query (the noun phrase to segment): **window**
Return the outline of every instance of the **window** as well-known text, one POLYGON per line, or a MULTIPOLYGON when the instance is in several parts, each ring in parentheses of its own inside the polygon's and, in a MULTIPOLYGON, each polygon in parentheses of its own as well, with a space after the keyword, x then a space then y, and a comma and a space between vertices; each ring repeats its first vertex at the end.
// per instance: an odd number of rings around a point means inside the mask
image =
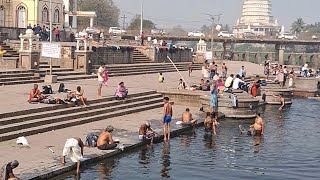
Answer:
POLYGON ((5 26, 5 13, 4 6, 0 6, 0 26, 5 26))
POLYGON ((27 14, 27 12, 25 7, 21 5, 17 8, 18 12, 18 28, 26 28, 26 24, 27 18, 26 20, 27 14))
POLYGON ((57 9, 55 9, 54 13, 54 17, 53 22, 55 23, 59 23, 59 10, 57 9))
POLYGON ((47 23, 45 22, 49 22, 49 12, 47 7, 44 7, 42 13, 42 22, 47 23))

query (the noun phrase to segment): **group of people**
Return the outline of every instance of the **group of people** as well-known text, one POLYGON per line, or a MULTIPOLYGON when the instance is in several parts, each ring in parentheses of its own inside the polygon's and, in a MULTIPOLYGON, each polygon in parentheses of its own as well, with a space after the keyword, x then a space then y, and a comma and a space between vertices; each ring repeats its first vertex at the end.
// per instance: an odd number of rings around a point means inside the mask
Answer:
POLYGON ((286 66, 285 66, 280 65, 275 67, 275 71, 276 77, 274 81, 279 83, 280 87, 282 88, 286 86, 287 79, 289 79, 288 87, 290 88, 293 87, 294 80, 295 74, 293 67, 290 72, 288 71, 286 66))
MULTIPOLYGON (((32 27, 30 23, 27 27, 27 29, 32 29, 37 36, 38 34, 41 38, 41 40, 45 41, 49 41, 50 39, 50 30, 48 26, 47 28, 44 24, 42 28, 39 24, 35 25, 32 27)), ((56 42, 59 42, 60 40, 60 35, 58 26, 53 28, 53 34, 56 42)))
MULTIPOLYGON (((215 80, 215 78, 219 77, 218 69, 218 65, 214 62, 210 63, 209 64, 207 60, 203 63, 202 68, 202 77, 205 78, 212 80, 215 80)), ((223 81, 226 79, 227 75, 227 67, 225 63, 223 63, 221 67, 221 74, 220 74, 223 81)))

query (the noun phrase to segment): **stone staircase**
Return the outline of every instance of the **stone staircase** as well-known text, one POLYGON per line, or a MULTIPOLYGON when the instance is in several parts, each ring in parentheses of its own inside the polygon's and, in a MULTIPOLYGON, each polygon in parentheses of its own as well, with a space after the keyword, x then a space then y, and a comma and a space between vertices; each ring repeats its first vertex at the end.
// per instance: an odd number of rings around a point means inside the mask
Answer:
POLYGON ((85 107, 75 107, 68 105, 58 105, 41 108, 15 112, 10 113, 0 114, 0 142, 16 138, 22 136, 27 136, 50 131, 93 122, 124 115, 143 111, 158 108, 162 106, 162 95, 156 93, 156 91, 148 91, 129 95, 128 99, 119 101, 115 100, 111 97, 89 101, 89 106, 85 107))
POLYGON ((6 51, 5 55, 4 53, 3 56, 5 58, 17 58, 18 60, 19 56, 19 53, 15 50, 5 43, 0 43, 0 46, 3 48, 1 49, 6 51))
POLYGON ((0 86, 7 85, 21 84, 36 83, 43 82, 43 80, 41 80, 39 76, 35 76, 37 75, 31 70, 10 70, 8 71, 0 71, 0 86))
POLYGON ((134 49, 133 54, 133 63, 151 63, 151 60, 146 56, 138 50, 136 49, 134 49))

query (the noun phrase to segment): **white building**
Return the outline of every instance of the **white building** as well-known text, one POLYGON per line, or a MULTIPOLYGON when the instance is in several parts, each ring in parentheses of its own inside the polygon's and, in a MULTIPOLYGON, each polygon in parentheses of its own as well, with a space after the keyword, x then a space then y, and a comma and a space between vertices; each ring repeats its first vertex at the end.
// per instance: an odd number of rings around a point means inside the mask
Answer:
POLYGON ((64 27, 69 27, 73 29, 77 29, 77 16, 75 16, 77 12, 77 0, 63 0, 64 6, 64 11, 65 15, 64 19, 65 19, 64 23, 64 27))
POLYGON ((242 15, 240 19, 238 19, 237 23, 234 27, 234 32, 235 34, 240 35, 244 33, 245 32, 252 32, 258 35, 270 35, 274 34, 280 30, 281 28, 278 24, 277 20, 274 20, 274 19, 272 15, 272 5, 271 0, 244 0, 244 1, 242 9, 242 15))

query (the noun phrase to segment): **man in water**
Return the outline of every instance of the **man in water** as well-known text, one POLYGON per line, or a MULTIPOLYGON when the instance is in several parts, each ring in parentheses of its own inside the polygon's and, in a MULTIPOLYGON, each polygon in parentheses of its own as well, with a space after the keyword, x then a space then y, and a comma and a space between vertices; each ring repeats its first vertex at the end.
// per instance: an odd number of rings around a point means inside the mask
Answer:
POLYGON ((83 152, 84 144, 80 138, 76 137, 74 138, 67 139, 64 147, 63 152, 62 164, 65 165, 65 157, 68 156, 69 156, 72 161, 77 163, 77 174, 81 173, 80 172, 80 161, 83 157, 83 152))
POLYGON ((168 138, 168 142, 170 139, 170 123, 172 119, 172 113, 173 115, 172 107, 169 102, 169 98, 168 97, 164 97, 164 107, 163 124, 164 124, 163 127, 164 140, 165 142, 168 138))
POLYGON ((105 129, 105 131, 101 133, 97 141, 97 148, 101 150, 107 150, 114 149, 117 145, 113 140, 111 132, 112 133, 114 129, 114 127, 110 125, 105 129))
POLYGON ((278 96, 272 95, 274 96, 272 97, 279 98, 279 100, 281 104, 281 105, 279 109, 279 111, 282 111, 285 105, 285 100, 282 93, 278 96))
POLYGON ((194 120, 191 113, 190 114, 190 109, 188 108, 186 108, 186 110, 182 115, 181 119, 182 123, 182 125, 189 125, 187 126, 191 125, 193 128, 194 131, 195 127, 195 126, 197 122, 197 120, 194 120))
POLYGON ((142 141, 149 141, 150 139, 150 143, 153 143, 153 140, 156 134, 154 130, 151 128, 151 124, 148 122, 146 122, 146 123, 140 126, 139 131, 139 140, 142 141))
POLYGON ((216 135, 216 128, 218 125, 219 124, 216 119, 215 113, 213 113, 207 112, 207 116, 204 122, 205 131, 207 132, 211 131, 215 134, 213 135, 216 135))
POLYGON ((254 132, 254 134, 252 135, 256 136, 260 136, 264 134, 264 124, 263 120, 260 115, 261 114, 257 112, 256 115, 255 123, 249 127, 252 128, 253 128, 254 132))

